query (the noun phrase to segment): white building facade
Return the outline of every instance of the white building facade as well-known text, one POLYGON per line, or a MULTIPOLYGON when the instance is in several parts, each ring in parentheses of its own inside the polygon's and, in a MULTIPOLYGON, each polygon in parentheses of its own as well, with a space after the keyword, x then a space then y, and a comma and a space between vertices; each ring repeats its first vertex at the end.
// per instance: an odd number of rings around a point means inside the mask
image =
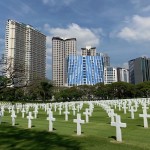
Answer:
POLYGON ((117 82, 117 68, 108 66, 109 67, 104 67, 104 84, 110 84, 116 82, 117 82))
MULTIPOLYGON (((39 31, 35 29, 30 25, 23 24, 13 20, 8 20, 6 26, 5 45, 5 58, 7 59, 11 59, 11 63, 13 67, 12 69, 16 70, 21 67, 24 71, 21 76, 25 79, 24 80, 22 84, 25 84, 25 82, 30 82, 37 78, 45 78, 46 70, 46 36, 42 33, 39 31)), ((9 72, 6 72, 7 76, 8 78, 9 76, 9 72)), ((21 73, 19 72, 18 72, 19 74, 21 73)))

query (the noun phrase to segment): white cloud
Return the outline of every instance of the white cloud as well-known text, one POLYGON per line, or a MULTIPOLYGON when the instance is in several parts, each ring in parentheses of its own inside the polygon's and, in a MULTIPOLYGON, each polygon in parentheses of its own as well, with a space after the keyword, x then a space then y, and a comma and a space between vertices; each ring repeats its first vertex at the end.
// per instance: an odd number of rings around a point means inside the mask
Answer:
POLYGON ((51 67, 52 47, 52 37, 56 37, 69 38, 76 38, 77 40, 77 45, 78 49, 77 53, 79 54, 82 47, 84 47, 88 45, 94 46, 95 47, 99 46, 100 42, 100 38, 99 34, 102 33, 102 29, 98 28, 99 29, 92 29, 80 27, 80 26, 74 23, 73 23, 64 28, 53 28, 51 27, 47 24, 44 25, 44 29, 48 32, 47 41, 47 67, 46 65, 47 70, 47 74, 50 74, 51 67))
POLYGON ((125 27, 124 27, 120 30, 121 31, 117 33, 117 36, 123 39, 130 41, 132 40, 133 41, 150 41, 150 17, 143 17, 136 15, 132 17, 129 24, 125 27))
MULTIPOLYGON (((95 33, 96 29, 95 28, 94 33, 91 29, 85 28, 83 28, 78 25, 74 23, 71 24, 66 27, 68 28, 52 28, 47 25, 46 23, 45 28, 49 33, 49 36, 47 38, 48 41, 50 42, 52 38, 52 37, 56 36, 66 38, 76 38, 77 40, 78 49, 79 48, 87 46, 85 45, 98 46, 100 43, 100 39, 99 35, 95 33)), ((100 30, 99 28, 98 31, 100 30)))

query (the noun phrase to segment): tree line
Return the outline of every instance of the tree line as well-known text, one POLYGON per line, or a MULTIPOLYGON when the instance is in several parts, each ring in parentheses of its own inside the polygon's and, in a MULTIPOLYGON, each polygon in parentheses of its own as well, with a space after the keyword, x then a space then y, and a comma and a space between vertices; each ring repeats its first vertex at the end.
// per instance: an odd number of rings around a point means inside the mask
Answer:
MULTIPOLYGON (((36 100, 43 101, 57 101, 59 102, 64 101, 62 102, 69 101, 75 101, 94 100, 99 100, 118 99, 139 98, 141 98, 146 97, 144 98, 150 97, 150 81, 141 83, 134 85, 129 83, 123 82, 117 82, 110 84, 97 83, 96 85, 84 85, 69 87, 55 87, 52 82, 52 81, 45 79, 41 80, 37 80, 33 82, 29 86, 23 87, 9 87, 1 88, 0 91, 0 100, 13 101, 21 100, 22 101, 32 101, 36 100)), ((2 77, 0 79, 0 85, 3 85, 1 84, 7 80, 5 79, 4 81, 2 77)))
POLYGON ((75 101, 84 100, 98 100, 123 99, 137 98, 141 98, 146 97, 144 98, 150 97, 150 81, 146 82, 145 82, 134 85, 126 82, 115 82, 111 84, 98 83, 95 85, 84 85, 76 86, 59 90, 59 92, 55 93, 55 97, 56 101, 70 101, 77 100, 75 101))

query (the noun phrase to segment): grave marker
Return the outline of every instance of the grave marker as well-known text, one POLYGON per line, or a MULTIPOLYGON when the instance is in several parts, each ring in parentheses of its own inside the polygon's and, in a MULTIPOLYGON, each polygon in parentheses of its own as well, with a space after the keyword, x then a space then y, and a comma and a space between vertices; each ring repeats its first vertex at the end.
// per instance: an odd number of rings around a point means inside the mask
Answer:
POLYGON ((74 119, 73 122, 76 123, 77 123, 77 135, 81 135, 81 124, 82 124, 86 121, 82 120, 81 119, 81 114, 77 114, 77 119, 74 119))
POLYGON ((111 122, 111 126, 115 126, 116 128, 116 140, 120 142, 122 142, 122 138, 121 127, 126 127, 126 123, 121 123, 121 120, 119 115, 117 115, 116 118, 116 122, 111 122))
POLYGON ((145 107, 143 110, 143 114, 139 114, 139 117, 143 117, 144 124, 144 128, 148 128, 148 122, 147 118, 150 118, 150 115, 148 114, 147 113, 147 109, 145 107))
POLYGON ((15 124, 15 118, 18 116, 15 115, 15 111, 13 109, 11 114, 12 120, 12 126, 16 125, 15 124))
POLYGON ((29 115, 27 116, 28 122, 28 128, 31 128, 32 126, 32 118, 33 120, 32 112, 29 112, 29 115))
POLYGON ((53 131, 53 121, 57 120, 54 118, 53 117, 53 112, 51 111, 49 111, 49 117, 48 115, 47 120, 49 120, 49 131, 53 131))

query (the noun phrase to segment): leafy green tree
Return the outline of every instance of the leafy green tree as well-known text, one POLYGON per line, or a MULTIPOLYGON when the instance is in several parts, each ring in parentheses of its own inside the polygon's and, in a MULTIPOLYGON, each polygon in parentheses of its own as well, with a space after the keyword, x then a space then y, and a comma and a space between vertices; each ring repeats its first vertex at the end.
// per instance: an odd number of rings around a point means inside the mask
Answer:
POLYGON ((51 99, 52 97, 52 93, 53 95, 52 91, 53 85, 51 81, 45 80, 46 81, 41 81, 40 84, 39 88, 40 94, 43 98, 44 102, 46 99, 51 99))
POLYGON ((56 93, 55 94, 55 99, 58 101, 77 101, 81 99, 82 97, 82 92, 76 87, 72 87, 70 88, 65 88, 65 89, 60 91, 56 93))
POLYGON ((143 82, 136 85, 135 84, 136 90, 136 96, 139 97, 150 97, 150 81, 146 81, 148 82, 143 82))
POLYGON ((109 95, 108 96, 109 90, 109 85, 104 85, 104 83, 99 83, 95 85, 94 88, 95 88, 94 93, 95 97, 97 97, 99 99, 108 99, 109 95))

